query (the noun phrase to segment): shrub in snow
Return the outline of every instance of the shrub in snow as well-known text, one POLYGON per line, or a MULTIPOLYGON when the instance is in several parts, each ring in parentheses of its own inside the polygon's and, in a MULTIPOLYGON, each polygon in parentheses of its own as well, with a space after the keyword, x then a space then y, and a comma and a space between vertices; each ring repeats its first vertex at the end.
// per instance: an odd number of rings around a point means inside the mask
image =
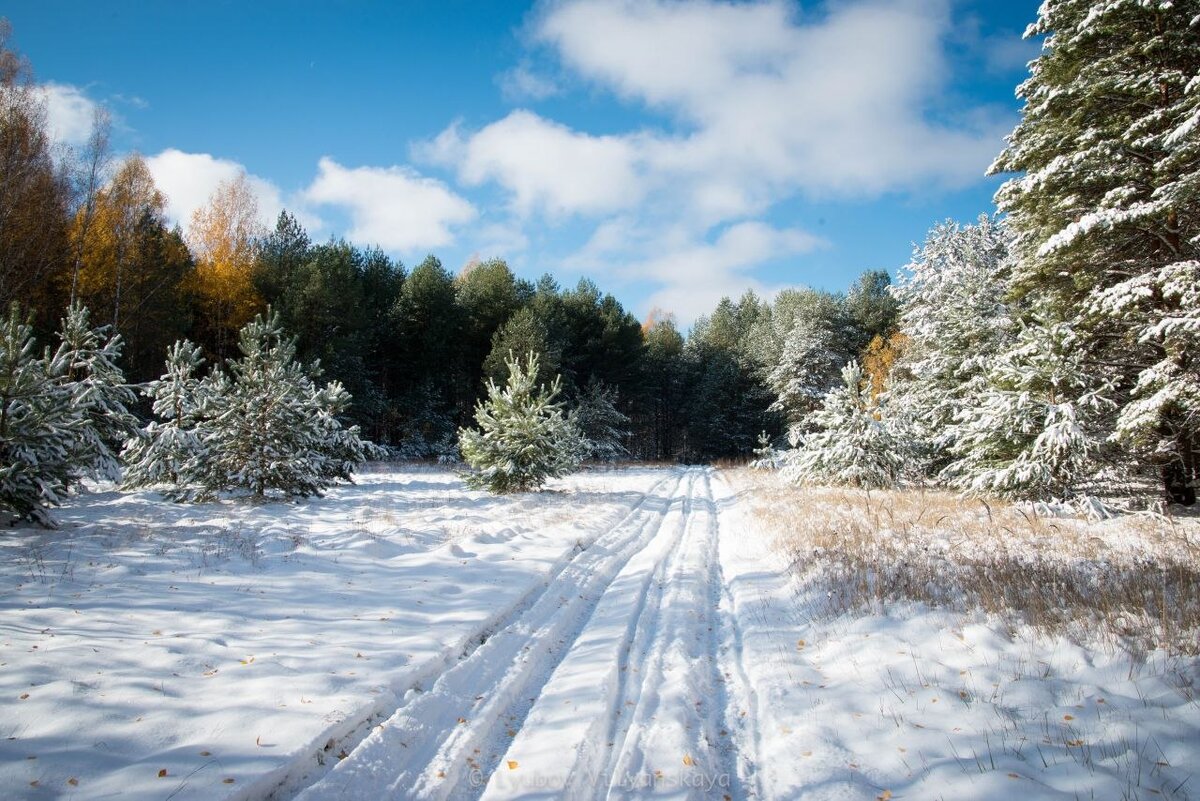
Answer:
POLYGON ((1103 439, 1095 430, 1094 420, 1114 406, 1107 396, 1112 387, 1096 377, 1093 369, 1087 365, 1073 330, 1065 324, 1049 324, 1036 317, 1019 333, 1015 346, 993 360, 987 370, 985 386, 962 410, 952 427, 954 461, 944 469, 941 476, 958 489, 1007 497, 1041 499, 1063 497, 1092 464, 1091 457, 1103 439))
POLYGON ((510 355, 506 362, 509 372, 507 384, 502 388, 489 379, 487 383, 487 398, 476 405, 475 418, 480 430, 459 429, 460 447, 464 461, 476 471, 463 476, 468 486, 500 493, 537 489, 548 479, 564 475, 578 468, 586 452, 587 444, 574 422, 555 401, 560 391, 560 377, 556 376, 549 388, 537 385, 538 357, 531 352, 523 365, 510 355))
POLYGON ((869 387, 864 386, 862 368, 853 360, 842 369, 843 386, 833 389, 825 396, 822 408, 809 416, 815 431, 804 435, 800 444, 786 455, 784 475, 798 482, 844 485, 867 488, 893 487, 905 463, 898 443, 881 420, 880 400, 871 400, 869 387))
POLYGON ((599 461, 614 461, 626 455, 626 450, 622 442, 628 434, 629 418, 616 408, 618 393, 616 388, 606 386, 603 382, 593 378, 582 393, 573 412, 573 420, 586 442, 586 458, 599 461))
POLYGON ((120 470, 112 445, 129 434, 135 422, 126 406, 135 399, 116 363, 121 351, 120 337, 107 335, 106 329, 89 327, 88 311, 81 306, 71 306, 62 322, 59 347, 38 357, 32 332, 15 303, 0 322, 0 509, 48 526, 54 523, 46 508, 62 502, 71 486, 86 477, 115 478, 120 470))
POLYGON ((198 383, 192 377, 200 359, 191 343, 177 343, 170 353, 165 375, 146 389, 155 400, 155 412, 162 418, 129 442, 126 454, 131 463, 130 479, 133 484, 172 483, 168 494, 178 499, 202 500, 224 491, 246 491, 256 497, 272 494, 303 497, 315 494, 339 480, 349 480, 355 465, 374 453, 373 447, 359 437, 358 427, 344 427, 340 420, 351 399, 341 383, 333 382, 321 387, 314 380, 315 371, 296 363, 294 342, 284 337, 278 315, 269 312, 244 326, 239 335, 241 358, 228 362, 228 373, 217 369, 198 383))

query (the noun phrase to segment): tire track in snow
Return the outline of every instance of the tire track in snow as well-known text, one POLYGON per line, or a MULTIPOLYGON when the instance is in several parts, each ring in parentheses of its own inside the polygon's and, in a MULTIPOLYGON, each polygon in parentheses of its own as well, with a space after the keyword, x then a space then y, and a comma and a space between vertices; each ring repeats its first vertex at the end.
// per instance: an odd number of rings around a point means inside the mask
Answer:
POLYGON ((629 561, 605 590, 591 617, 554 672, 546 681, 494 773, 480 776, 488 781, 481 798, 585 798, 593 795, 609 755, 609 737, 619 713, 626 714, 622 681, 626 672, 625 656, 653 632, 638 625, 650 609, 655 609, 667 574, 667 564, 677 551, 689 519, 691 498, 698 471, 690 470, 680 509, 660 522, 660 533, 629 561))
POLYGON ((662 594, 650 628, 655 634, 639 675, 641 686, 629 695, 637 700, 620 739, 615 741, 609 761, 609 786, 595 797, 612 800, 658 795, 697 799, 730 797, 733 772, 726 768, 737 761, 729 754, 734 745, 724 725, 724 690, 717 662, 717 638, 716 515, 709 484, 710 469, 705 467, 698 482, 700 493, 693 492, 685 535, 672 557, 666 593, 662 594))
POLYGON ((493 630, 493 634, 438 677, 428 692, 406 699, 384 724, 374 727, 342 762, 297 797, 303 799, 407 797, 439 799, 473 794, 470 780, 484 759, 483 747, 505 726, 504 714, 520 707, 526 697, 534 697, 591 615, 609 583, 632 558, 650 544, 679 499, 678 491, 688 473, 674 472, 654 486, 620 523, 562 566, 542 590, 493 630), (669 497, 664 499, 654 491, 675 480, 669 497))
POLYGON ((718 667, 724 679, 722 686, 722 726, 733 735, 733 748, 726 754, 722 769, 735 779, 732 796, 737 799, 762 799, 763 792, 758 772, 760 745, 758 697, 745 666, 742 627, 738 619, 738 612, 731 586, 727 585, 721 555, 723 550, 734 546, 727 530, 721 527, 722 512, 737 501, 724 479, 717 475, 717 481, 723 486, 720 495, 714 493, 710 473, 707 496, 712 499, 714 511, 711 549, 713 572, 710 586, 713 594, 712 607, 717 610, 716 650, 718 667))

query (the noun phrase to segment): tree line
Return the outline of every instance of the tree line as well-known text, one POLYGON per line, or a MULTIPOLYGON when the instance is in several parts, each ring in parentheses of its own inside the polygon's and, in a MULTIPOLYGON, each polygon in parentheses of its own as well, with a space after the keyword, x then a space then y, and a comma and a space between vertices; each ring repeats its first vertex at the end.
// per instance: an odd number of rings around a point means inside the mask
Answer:
POLYGON ((0 302, 21 301, 39 332, 49 332, 72 303, 84 304, 127 343, 122 362, 129 382, 153 379, 171 342, 190 337, 211 365, 236 357, 237 331, 268 307, 294 339, 295 357, 346 388, 354 399, 345 412, 366 436, 406 458, 453 456, 490 379, 503 384, 511 357, 535 356, 538 384, 555 381, 575 420, 610 431, 603 456, 658 460, 707 460, 759 453, 761 463, 782 466, 798 479, 875 486, 921 481, 981 494, 1050 498, 1086 493, 1099 485, 1193 504, 1200 473, 1200 2, 1123 4, 1067 0, 1042 7, 1029 35, 1044 37, 1044 48, 1018 92, 1025 102, 1022 118, 990 171, 1011 176, 996 195, 997 212, 971 224, 937 223, 893 284, 885 271, 865 271, 846 293, 801 289, 723 300, 684 334, 667 313, 640 321, 589 280, 564 289, 549 275, 527 282, 500 260, 475 261, 453 272, 432 256, 410 269, 379 250, 335 240, 315 244, 296 218, 284 211, 272 231, 259 230, 253 196, 244 178, 223 184, 184 232, 167 224, 164 200, 138 155, 110 164, 102 115, 88 144, 75 153, 55 152, 28 66, 7 47, 0 48, 0 302))

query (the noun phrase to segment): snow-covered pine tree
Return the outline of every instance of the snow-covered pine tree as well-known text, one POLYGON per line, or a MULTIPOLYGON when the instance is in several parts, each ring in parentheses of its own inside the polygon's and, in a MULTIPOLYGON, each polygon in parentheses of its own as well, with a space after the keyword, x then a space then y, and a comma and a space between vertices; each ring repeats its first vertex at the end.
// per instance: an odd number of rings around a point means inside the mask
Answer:
POLYGON ((352 399, 350 394, 339 381, 331 381, 323 387, 311 384, 310 404, 313 412, 316 444, 313 451, 318 464, 318 475, 324 487, 338 480, 351 481, 354 468, 369 458, 379 458, 385 455, 383 449, 361 438, 359 426, 345 427, 340 420, 348 409, 352 399))
POLYGON ((120 335, 109 332, 109 326, 91 327, 89 309, 76 303, 71 306, 62 320, 59 334, 60 344, 47 369, 71 395, 73 405, 85 422, 72 444, 71 456, 77 475, 116 480, 120 479, 121 465, 118 454, 123 443, 137 428, 138 421, 128 408, 136 402, 136 394, 125 381, 123 372, 117 364, 123 346, 120 335))
POLYGON ((196 429, 202 406, 200 391, 201 381, 195 374, 203 361, 199 347, 186 340, 175 342, 169 350, 163 375, 145 386, 142 394, 153 402, 152 411, 156 418, 127 441, 121 456, 125 463, 124 486, 128 488, 162 485, 169 485, 174 488, 187 485, 205 461, 204 450, 196 429))
POLYGON ((0 509, 18 518, 28 518, 46 526, 54 525, 47 507, 59 504, 67 494, 69 485, 81 476, 74 459, 76 445, 88 423, 82 410, 76 407, 72 391, 57 376, 50 374, 48 360, 37 355, 32 330, 15 302, 0 321, 0 509))
POLYGON ((538 489, 548 479, 561 476, 577 469, 585 454, 586 444, 578 429, 555 400, 560 390, 560 378, 556 377, 549 387, 537 385, 538 361, 536 354, 530 353, 523 364, 511 355, 507 361, 509 376, 503 389, 489 379, 487 383, 488 397, 477 404, 474 416, 479 429, 459 429, 460 447, 464 460, 476 471, 463 475, 468 486, 500 493, 538 489))
POLYGON ((821 404, 823 397, 836 386, 839 372, 850 354, 847 349, 847 331, 836 317, 822 315, 797 317, 783 344, 779 361, 769 373, 767 380, 776 397, 769 409, 783 414, 791 427, 803 431, 811 427, 807 420, 821 404))
POLYGON ((1052 499, 1064 497, 1078 480, 1094 466, 1091 458, 1103 440, 1096 423, 1114 406, 1108 397, 1112 386, 1095 376, 1068 325, 1049 323, 1034 315, 1019 333, 1015 345, 989 363, 983 388, 958 414, 950 429, 951 449, 956 459, 942 471, 942 479, 964 491, 1014 498, 1052 499))
POLYGON ((622 442, 629 433, 629 418, 617 409, 618 390, 593 377, 588 383, 578 400, 572 414, 572 419, 585 440, 587 450, 585 458, 600 461, 614 461, 628 454, 622 442))
POLYGON ((295 342, 285 337, 277 314, 269 311, 241 328, 238 344, 242 357, 228 362, 229 374, 215 369, 197 388, 198 405, 196 432, 205 458, 190 460, 194 468, 181 477, 180 495, 194 499, 210 498, 221 490, 245 490, 257 498, 269 493, 301 497, 316 494, 339 479, 349 479, 353 466, 364 459, 369 446, 359 438, 358 427, 344 428, 338 418, 350 397, 337 382, 319 388, 313 380, 314 369, 306 369, 295 361, 295 342))
POLYGON ((1114 436, 1161 470, 1164 489, 1174 500, 1193 503, 1200 474, 1200 355, 1194 327, 1181 321, 1195 318, 1194 294, 1187 287, 1195 284, 1200 251, 1200 8, 1194 0, 1143 0, 1139 2, 1056 1, 1043 3, 1026 36, 1045 36, 1043 50, 1017 94, 1026 101, 1021 120, 990 171, 1018 173, 998 190, 996 201, 1014 233, 1019 258, 1013 277, 1017 291, 1065 322, 1072 322, 1093 372, 1109 371, 1117 381, 1122 411, 1114 436))
POLYGON ((851 361, 841 371, 843 385, 828 392, 824 398, 822 408, 809 417, 816 430, 804 436, 797 447, 786 454, 783 476, 800 483, 846 485, 865 488, 885 488, 894 486, 904 466, 904 459, 901 450, 882 420, 881 396, 872 402, 869 387, 865 386, 862 370, 857 362, 851 361))
POLYGON ((1009 235, 1001 223, 983 214, 974 225, 960 225, 950 220, 933 227, 891 290, 900 303, 900 330, 906 338, 903 355, 894 363, 888 384, 889 406, 898 436, 901 431, 915 463, 924 475, 932 476, 945 466, 952 441, 950 426, 968 398, 981 390, 989 356, 1010 345, 1015 324, 1005 298, 1008 287, 1009 235))

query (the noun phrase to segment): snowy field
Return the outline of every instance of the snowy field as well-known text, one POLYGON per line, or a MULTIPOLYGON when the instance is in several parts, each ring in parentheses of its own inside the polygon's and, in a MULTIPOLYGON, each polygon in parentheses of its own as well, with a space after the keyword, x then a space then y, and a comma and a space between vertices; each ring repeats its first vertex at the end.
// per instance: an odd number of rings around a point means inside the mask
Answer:
POLYGON ((1200 528, 1187 523, 1053 521, 1017 529, 1006 511, 973 511, 910 519, 900 499, 864 516, 840 497, 780 486, 772 476, 694 467, 583 472, 537 493, 498 497, 464 490, 452 472, 388 465, 320 498, 296 504, 169 504, 150 493, 95 492, 59 510, 60 531, 9 530, 0 542, 0 792, 5 798, 266 799, 489 798, 897 799, 902 798, 1186 798, 1200 796, 1200 708, 1193 607, 1200 528), (1008 551, 1023 553, 1062 587, 1042 591, 1032 625, 1007 614, 979 581, 1008 551), (1128 578, 1153 614, 1140 619, 1099 589, 1114 605, 1087 620, 1071 603, 1056 617, 1050 603, 1112 576, 1128 578), (1179 610, 1155 609, 1147 575, 1179 610), (1007 527, 1013 542, 980 540, 1007 527), (1149 625, 1158 648, 1132 634, 1149 625))

